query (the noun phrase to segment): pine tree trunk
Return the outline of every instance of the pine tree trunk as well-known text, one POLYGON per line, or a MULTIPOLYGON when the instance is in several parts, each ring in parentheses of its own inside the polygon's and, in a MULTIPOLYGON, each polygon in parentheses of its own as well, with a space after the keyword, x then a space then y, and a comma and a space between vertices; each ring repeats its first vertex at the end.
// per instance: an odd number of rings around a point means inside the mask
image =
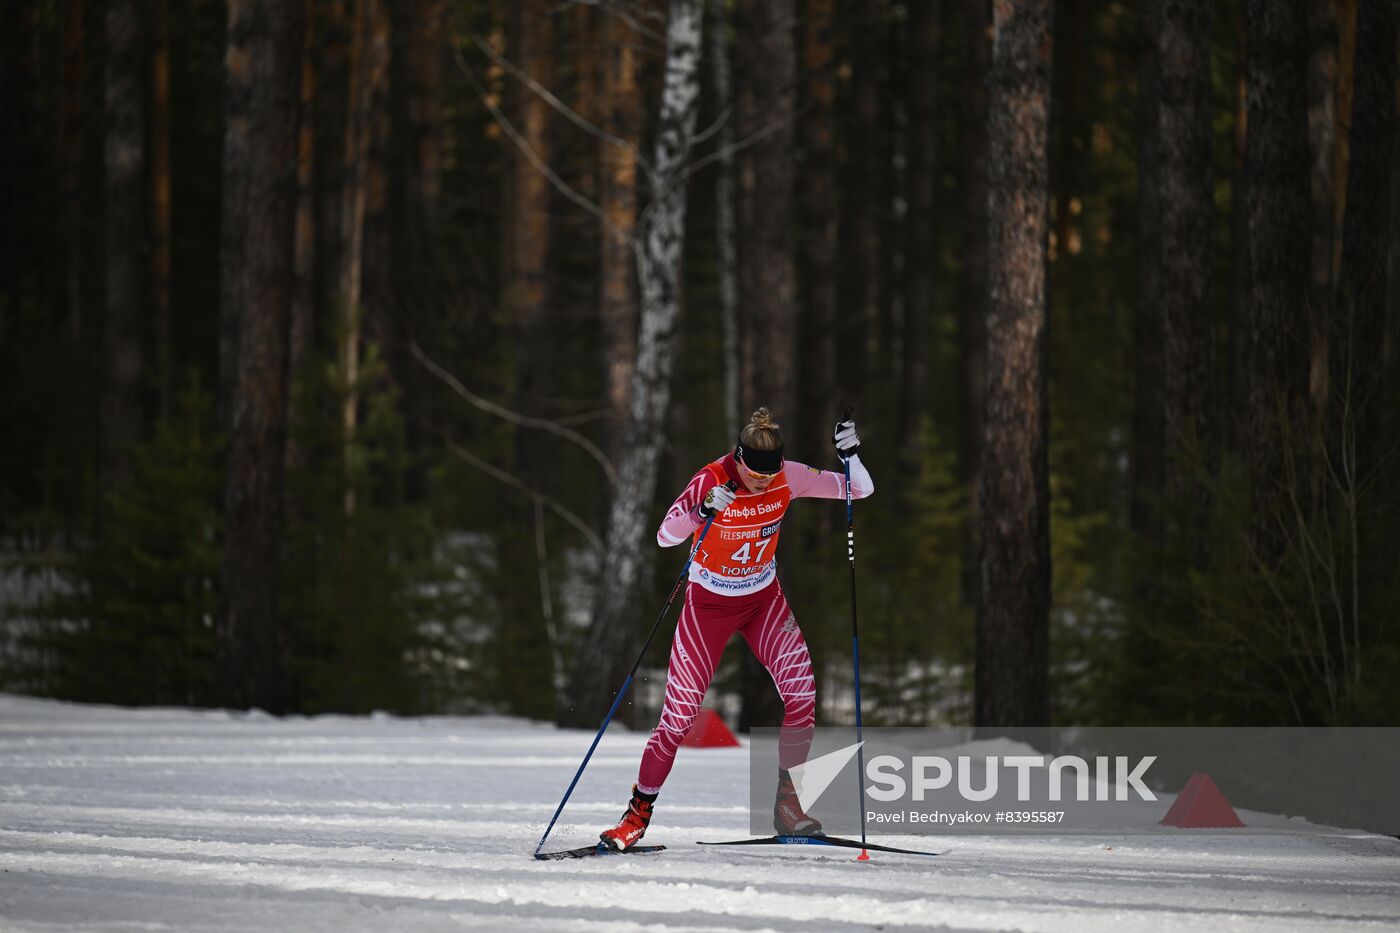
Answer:
POLYGON ((640 608, 636 597, 647 564, 643 548, 650 550, 652 505, 656 492, 658 463, 665 436, 676 333, 681 306, 681 266, 685 229, 686 185, 683 173, 689 157, 698 107, 703 4, 698 0, 672 0, 668 19, 665 79, 653 161, 658 185, 657 200, 647 208, 642 226, 638 273, 642 301, 631 416, 619 472, 619 491, 610 508, 604 553, 593 617, 573 672, 566 707, 560 713, 561 725, 595 726, 623 682, 637 647, 635 636, 640 618, 651 619, 651 607, 640 608))
MULTIPOLYGON (((549 278, 552 231, 549 181, 516 146, 511 153, 510 182, 511 215, 508 225, 507 253, 510 271, 505 300, 515 338, 515 409, 534 416, 545 414, 552 367, 546 317, 551 296, 549 278)), ((496 640, 500 666, 500 699, 510 713, 550 719, 556 713, 551 652, 540 587, 539 558, 533 541, 534 515, 531 504, 518 502, 508 505, 511 527, 502 543, 507 571, 503 584, 509 588, 502 601, 507 611, 496 640)), ((549 89, 554 83, 555 26, 552 0, 527 0, 512 12, 509 58, 538 84, 549 89)), ((557 159, 550 127, 554 112, 544 99, 519 80, 511 80, 512 118, 525 143, 545 165, 557 159)), ((538 488, 547 476, 552 441, 531 428, 516 428, 513 472, 532 487, 538 488)))
POLYGON ((627 148, 606 140, 599 142, 600 165, 599 204, 609 223, 601 230, 601 316, 606 398, 609 411, 609 454, 617 461, 630 410, 630 393, 635 369, 637 310, 634 245, 636 232, 638 149, 642 143, 642 99, 637 82, 637 48, 639 40, 631 25, 620 15, 606 15, 603 31, 603 84, 604 130, 627 148))
POLYGON ((1291 515, 1282 484, 1290 461, 1298 468, 1298 489, 1309 488, 1305 465, 1298 455, 1305 425, 1308 361, 1307 301, 1309 281, 1309 180, 1306 17, 1295 5, 1253 0, 1247 6, 1245 209, 1246 288, 1242 313, 1243 410, 1240 427, 1243 453, 1255 479, 1255 516, 1251 533, 1256 556, 1269 565, 1282 553, 1277 531, 1279 516, 1291 515))
MULTIPOLYGON (((833 333, 838 316, 837 289, 839 203, 837 193, 836 105, 836 0, 809 0, 802 16, 802 77, 804 93, 800 121, 802 149, 799 186, 802 217, 800 231, 801 306, 805 309, 799 320, 801 401, 798 408, 800 447, 810 459, 829 451, 831 425, 837 408, 835 396, 836 346, 833 333)), ((824 516, 815 516, 809 525, 828 524, 824 516)))
POLYGON ((1133 324, 1134 399, 1129 526, 1151 549, 1161 549, 1164 543, 1161 501, 1165 484, 1164 369, 1162 288, 1162 141, 1160 127, 1162 80, 1157 33, 1162 25, 1159 8, 1153 7, 1144 12, 1139 81, 1138 292, 1133 324))
MULTIPOLYGON (((1155 9, 1146 22, 1150 47, 1144 59, 1152 73, 1143 86, 1150 89, 1140 181, 1143 201, 1143 243, 1138 372, 1155 378, 1139 380, 1138 391, 1139 426, 1149 431, 1136 439, 1135 528, 1160 547, 1168 515, 1203 519, 1208 493, 1195 471, 1215 466, 1215 442, 1210 419, 1214 353, 1208 287, 1212 274, 1212 243, 1215 211, 1211 173, 1210 4, 1204 0, 1168 0, 1155 9), (1156 366, 1145 365, 1143 356, 1156 361, 1156 366)), ((1203 560, 1205 543, 1198 533, 1190 551, 1203 560)))
POLYGON ((365 237, 370 181, 369 177, 375 98, 384 77, 387 63, 386 35, 381 34, 379 0, 355 0, 349 66, 348 110, 342 151, 344 182, 339 213, 340 230, 337 302, 339 376, 343 392, 340 415, 346 483, 342 501, 345 515, 354 514, 356 503, 351 477, 353 450, 358 424, 360 347, 363 316, 365 237))
POLYGON ((364 191, 365 205, 360 263, 361 269, 361 346, 366 339, 373 340, 383 347, 389 336, 387 320, 395 314, 392 279, 393 255, 390 208, 391 166, 394 143, 389 68, 392 55, 390 4, 377 0, 372 11, 369 46, 371 83, 367 108, 367 139, 364 166, 364 191))
MULTIPOLYGON (((31 0, 15 0, 0 11, 0 133, 0 254, 4 267, 4 290, 0 292, 0 326, 12 342, 13 326, 25 305, 49 298, 46 279, 53 277, 57 256, 50 254, 49 244, 35 236, 36 231, 45 229, 51 193, 36 182, 47 175, 45 168, 52 155, 43 131, 49 124, 43 111, 48 91, 41 59, 45 13, 40 8, 52 6, 31 0)), ((31 310, 42 312, 42 305, 31 310)))
POLYGON ((846 405, 859 403, 867 389, 870 343, 877 324, 880 295, 880 215, 877 186, 880 170, 879 93, 880 27, 884 1, 847 3, 843 10, 843 28, 848 32, 850 72, 846 121, 848 148, 841 199, 840 252, 843 259, 838 274, 838 317, 835 337, 841 352, 837 375, 839 401, 846 405))
POLYGON ((169 417, 171 407, 172 378, 171 293, 172 260, 171 227, 171 110, 170 87, 170 29, 169 0, 155 0, 155 34, 151 68, 152 104, 150 129, 152 202, 151 251, 152 296, 156 319, 156 381, 161 419, 169 417))
POLYGON ((391 315, 390 329, 393 335, 388 352, 396 383, 401 387, 408 455, 413 462, 405 479, 408 501, 423 501, 428 494, 427 467, 418 463, 420 451, 429 443, 426 406, 430 395, 423 382, 422 370, 408 350, 414 339, 430 341, 436 333, 436 309, 444 304, 440 235, 443 170, 443 64, 447 19, 446 0, 413 0, 389 5, 392 21, 392 114, 396 152, 391 195, 393 304, 383 312, 391 315))
POLYGON ((1331 383, 1335 390, 1327 423, 1334 433, 1332 462, 1344 470, 1354 471, 1347 481, 1356 485, 1374 480, 1378 452, 1390 448, 1378 435, 1382 411, 1394 402, 1380 395, 1386 318, 1397 313, 1394 305, 1387 305, 1386 257, 1391 182, 1398 154, 1395 150, 1397 23, 1396 5, 1390 0, 1361 0, 1356 21, 1355 93, 1350 124, 1347 193, 1339 287, 1331 340, 1331 383), (1355 458, 1351 463, 1341 456, 1344 426, 1355 431, 1355 458))
MULTIPOLYGON (((297 141, 296 197, 293 242, 293 273, 294 283, 289 326, 289 363, 288 422, 293 424, 297 402, 295 392, 298 382, 304 375, 314 335, 316 239, 315 206, 315 183, 316 138, 315 127, 317 80, 315 64, 317 32, 316 0, 303 0, 304 24, 300 57, 299 99, 297 141)), ((289 474, 304 466, 305 452, 295 438, 289 434, 287 442, 286 469, 289 474)))
POLYGON ((274 713, 286 712, 291 700, 286 679, 286 636, 277 612, 277 578, 282 535, 282 494, 286 428, 288 331, 293 277, 298 56, 303 25, 301 6, 276 0, 232 0, 228 3, 221 248, 221 318, 234 340, 230 386, 225 514, 226 532, 218 629, 218 691, 221 704, 234 707, 257 706, 274 713))
POLYGON ((1047 373, 1046 368, 1048 305, 1046 269, 1048 230, 1048 139, 1053 3, 995 0, 993 53, 988 111, 989 280, 985 447, 981 490, 982 554, 976 654, 975 721, 978 726, 1040 726, 1049 724, 1048 667, 1048 624, 1050 588, 1047 373))
POLYGON ((906 201, 907 207, 904 273, 903 381, 900 398, 900 433, 902 462, 908 476, 917 476, 923 452, 920 424, 928 409, 928 366, 930 322, 934 314, 934 271, 938 266, 935 219, 938 170, 937 70, 940 57, 939 50, 941 3, 933 0, 915 4, 911 12, 907 55, 910 86, 908 124, 905 140, 906 201))
POLYGON ((734 120, 739 140, 752 140, 739 154, 739 202, 741 338, 748 363, 746 383, 743 390, 749 406, 767 405, 780 419, 793 417, 795 402, 795 350, 796 285, 793 234, 794 201, 792 152, 794 135, 796 71, 794 0, 741 0, 737 5, 736 55, 739 73, 745 78, 734 120))
POLYGON ((1230 215, 1231 285, 1228 381, 1231 404, 1224 426, 1227 432, 1226 448, 1237 452, 1243 449, 1243 399, 1247 375, 1245 356, 1247 323, 1245 313, 1249 285, 1247 220, 1248 206, 1248 189, 1246 165, 1248 105, 1247 58, 1246 53, 1247 21, 1242 4, 1232 8, 1234 66, 1231 76, 1232 92, 1231 202, 1230 215))
POLYGON ((147 152, 144 101, 146 86, 145 35, 141 27, 140 0, 113 0, 105 9, 107 41, 104 71, 105 99, 104 169, 105 177, 105 316, 103 336, 103 388, 101 400, 101 474, 104 491, 120 487, 130 479, 132 470, 131 448, 141 437, 142 423, 143 338, 147 297, 147 219, 149 206, 146 193, 147 152))
MULTIPOLYGON (((1386 307, 1390 309, 1385 321, 1386 331, 1383 345, 1382 360, 1383 369, 1389 376, 1386 398, 1400 398, 1400 369, 1397 365, 1397 344, 1400 340, 1400 172, 1392 172, 1391 182, 1389 226, 1387 237, 1387 270, 1386 307)), ((1398 412, 1393 410, 1386 413, 1386 428, 1393 437, 1398 412)), ((1396 115, 1392 145, 1400 153, 1400 114, 1396 115)))
MULTIPOLYGON (((722 356, 726 437, 737 437, 741 421, 741 373, 739 326, 739 299, 736 200, 736 161, 731 150, 735 140, 732 111, 720 129, 718 144, 721 153, 716 174, 716 228, 722 345, 722 356)), ((710 3, 709 13, 714 91, 718 108, 731 109, 734 104, 731 79, 729 25, 726 2, 710 3)))
POLYGON ((991 61, 990 0, 963 0, 966 61, 960 84, 960 136, 963 244, 958 317, 962 397, 960 460, 962 484, 968 492, 963 537, 963 601, 974 608, 980 596, 980 496, 985 417, 988 273, 987 264, 987 81, 991 61))
MULTIPOLYGON (((1308 124, 1311 165, 1310 187, 1311 201, 1311 251, 1309 300, 1310 346, 1309 384, 1311 431, 1320 429, 1326 418, 1328 390, 1328 332, 1333 296, 1333 258, 1335 247, 1335 222, 1337 141, 1338 131, 1337 94, 1339 46, 1338 19, 1338 0, 1318 0, 1310 11, 1308 22, 1309 61, 1308 74, 1308 124)), ((1321 475, 1315 464, 1314 479, 1321 475)))
POLYGON ((342 213, 346 187, 345 154, 349 109, 351 39, 355 21, 350 0, 313 0, 315 7, 316 56, 313 64, 316 77, 313 144, 314 288, 313 342, 324 351, 334 348, 334 333, 340 314, 340 290, 342 285, 343 233, 342 213))
MULTIPOLYGON (((1163 286, 1165 447, 1168 454, 1165 488, 1169 499, 1190 501, 1195 508, 1194 518, 1202 518, 1210 497, 1205 484, 1196 479, 1197 467, 1211 473, 1216 465, 1218 441, 1213 430, 1213 386, 1215 357, 1209 285, 1213 275, 1214 196, 1211 164, 1212 118, 1210 75, 1210 20, 1212 5, 1206 0, 1165 0, 1157 42, 1161 76, 1161 98, 1158 121, 1161 144, 1161 281, 1163 286)), ((1205 540, 1198 537, 1191 546, 1199 561, 1205 558, 1205 540)))
POLYGON ((83 91, 86 67, 86 39, 84 0, 65 0, 64 13, 62 76, 62 102, 60 116, 60 183, 64 254, 64 315, 70 336, 75 340, 80 337, 83 325, 82 271, 83 257, 81 181, 83 167, 83 91))

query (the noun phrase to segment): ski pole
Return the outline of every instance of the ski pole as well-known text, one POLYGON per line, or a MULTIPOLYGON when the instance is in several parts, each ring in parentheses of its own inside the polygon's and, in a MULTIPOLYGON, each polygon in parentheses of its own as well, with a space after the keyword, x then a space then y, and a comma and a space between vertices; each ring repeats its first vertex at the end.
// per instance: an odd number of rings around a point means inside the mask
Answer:
MULTIPOLYGON (((664 606, 654 623, 629 673, 618 691, 612 704, 579 767, 539 842, 534 852, 537 857, 598 745, 607 727, 613 718, 662 622, 687 576, 689 568, 716 516, 712 513, 706 520, 687 558, 664 606)), ((737 489, 737 484, 731 480, 726 486, 732 490, 737 489)))
MULTIPOLYGON (((851 621, 855 686, 855 713, 857 736, 857 754, 858 764, 857 781, 860 797, 861 837, 862 850, 858 860, 870 860, 866 847, 866 833, 862 722, 855 565, 853 511, 853 495, 851 487, 851 474, 849 458, 843 458, 848 525, 847 534, 850 587, 851 621)), ((854 410, 848 406, 842 418, 843 422, 850 420, 854 410)))

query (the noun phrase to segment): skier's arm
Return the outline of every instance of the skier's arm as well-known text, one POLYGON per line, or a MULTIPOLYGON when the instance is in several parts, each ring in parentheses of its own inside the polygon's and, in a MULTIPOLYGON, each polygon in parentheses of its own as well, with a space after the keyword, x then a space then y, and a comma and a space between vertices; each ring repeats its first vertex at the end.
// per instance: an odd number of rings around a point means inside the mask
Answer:
POLYGON ((704 521, 701 506, 708 491, 718 483, 709 469, 702 469, 697 473, 668 510, 657 532, 657 544, 662 547, 672 547, 685 541, 704 521))
MULTIPOLYGON (((846 494, 844 473, 821 470, 796 461, 784 461, 784 474, 793 498, 809 497, 835 499, 844 499, 846 494)), ((852 498, 860 499, 870 496, 874 491, 874 483, 867 469, 861 462, 858 455, 850 456, 852 498)))
MULTIPOLYGON (((784 465, 785 477, 793 498, 808 497, 844 499, 846 495, 845 471, 838 473, 824 471, 788 460, 784 465)), ((848 466, 852 498, 861 499, 873 494, 874 484, 869 472, 860 461, 858 454, 860 444, 854 421, 848 418, 837 423, 833 432, 833 442, 837 449, 838 458, 848 466)))

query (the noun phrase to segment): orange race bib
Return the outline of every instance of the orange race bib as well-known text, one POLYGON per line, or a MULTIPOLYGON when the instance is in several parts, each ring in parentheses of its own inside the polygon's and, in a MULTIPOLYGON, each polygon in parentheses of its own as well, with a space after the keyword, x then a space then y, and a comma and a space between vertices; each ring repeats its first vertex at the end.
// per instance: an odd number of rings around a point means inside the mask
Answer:
MULTIPOLYGON (((771 583, 776 576, 776 554, 783 517, 792 498, 785 476, 781 475, 762 493, 749 492, 741 487, 732 505, 715 519, 690 569, 690 579, 710 591, 725 595, 740 595, 758 591, 771 583)), ((721 484, 727 480, 721 460, 706 467, 721 484)))

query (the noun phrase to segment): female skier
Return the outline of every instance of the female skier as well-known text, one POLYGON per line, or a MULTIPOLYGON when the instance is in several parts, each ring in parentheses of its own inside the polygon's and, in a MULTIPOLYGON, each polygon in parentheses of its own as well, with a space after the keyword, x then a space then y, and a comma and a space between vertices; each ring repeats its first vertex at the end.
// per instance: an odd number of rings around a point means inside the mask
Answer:
MULTIPOLYGON (((783 516, 792 499, 803 497, 845 499, 845 476, 784 459, 782 435, 766 408, 758 408, 740 434, 735 449, 701 469, 671 506, 657 532, 658 545, 669 548, 687 541, 713 514, 714 522, 689 568, 689 580, 671 651, 663 710, 645 749, 629 806, 617 825, 599 834, 604 844, 623 851, 644 837, 656 798, 674 762, 679 745, 693 723, 727 641, 738 631, 776 683, 784 706, 774 824, 778 834, 809 835, 821 832, 820 823, 802 810, 788 770, 806 760, 815 720, 815 688, 807 645, 776 577, 776 551, 783 516)), ((839 459, 849 463, 853 498, 864 498, 874 491, 873 481, 857 455, 859 441, 853 420, 837 423, 833 436, 839 459)))

